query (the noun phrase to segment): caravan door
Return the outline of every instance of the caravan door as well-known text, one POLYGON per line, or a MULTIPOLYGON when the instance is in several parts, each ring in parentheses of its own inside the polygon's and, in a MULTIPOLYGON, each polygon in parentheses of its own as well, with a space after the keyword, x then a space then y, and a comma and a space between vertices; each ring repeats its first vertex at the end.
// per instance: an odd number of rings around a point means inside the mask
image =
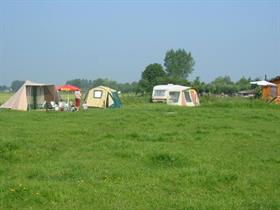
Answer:
POLYGON ((191 89, 184 91, 184 93, 187 107, 188 106, 195 106, 199 105, 199 99, 196 91, 192 89, 191 89))

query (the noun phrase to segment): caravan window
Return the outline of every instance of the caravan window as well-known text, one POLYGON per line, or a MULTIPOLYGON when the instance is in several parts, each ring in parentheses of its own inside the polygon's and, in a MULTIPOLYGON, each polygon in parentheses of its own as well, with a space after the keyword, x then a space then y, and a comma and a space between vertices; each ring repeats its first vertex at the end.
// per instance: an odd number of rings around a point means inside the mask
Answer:
POLYGON ((179 99, 180 92, 169 92, 170 99, 169 97, 170 102, 174 103, 178 103, 179 99))
POLYGON ((186 102, 192 102, 189 91, 185 91, 184 93, 186 102))
POLYGON ((96 98, 101 98, 103 93, 101 90, 94 90, 94 92, 93 97, 96 98))
POLYGON ((165 94, 166 90, 155 90, 154 95, 155 96, 165 96, 165 94))

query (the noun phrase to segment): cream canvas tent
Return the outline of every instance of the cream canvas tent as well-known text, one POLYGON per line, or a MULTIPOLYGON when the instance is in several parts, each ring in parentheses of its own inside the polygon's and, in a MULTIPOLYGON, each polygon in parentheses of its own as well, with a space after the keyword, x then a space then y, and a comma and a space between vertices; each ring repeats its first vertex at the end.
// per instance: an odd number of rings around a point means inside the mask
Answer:
POLYGON ((153 90, 152 99, 153 102, 163 102, 171 105, 190 106, 198 106, 199 104, 199 100, 197 92, 193 89, 189 87, 178 85, 169 84, 167 85, 160 85, 154 86, 153 90))
POLYGON ((43 104, 44 102, 48 103, 52 101, 56 102, 57 104, 58 100, 58 94, 56 90, 54 85, 49 85, 31 82, 32 81, 26 81, 18 91, 7 101, 3 104, 0 108, 12 109, 16 110, 20 110, 24 111, 32 109, 39 109, 43 108, 43 104))
POLYGON ((117 91, 108 87, 103 86, 99 86, 89 90, 86 95, 84 102, 88 107, 105 108, 120 108, 121 106, 121 102, 119 97, 117 91))

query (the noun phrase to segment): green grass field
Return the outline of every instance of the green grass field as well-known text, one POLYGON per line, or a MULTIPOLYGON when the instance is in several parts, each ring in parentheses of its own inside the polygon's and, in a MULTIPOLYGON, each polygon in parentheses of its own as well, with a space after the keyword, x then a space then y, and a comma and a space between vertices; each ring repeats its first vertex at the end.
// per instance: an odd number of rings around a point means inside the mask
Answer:
POLYGON ((6 93, 0 92, 0 106, 2 104, 9 99, 12 95, 12 93, 6 93))
POLYGON ((280 107, 253 101, 235 99, 215 101, 208 100, 198 108, 185 108, 169 106, 162 104, 128 103, 121 109, 102 110, 96 109, 72 113, 62 112, 23 112, 0 110, 0 209, 116 209, 156 210, 171 209, 280 209, 280 107))

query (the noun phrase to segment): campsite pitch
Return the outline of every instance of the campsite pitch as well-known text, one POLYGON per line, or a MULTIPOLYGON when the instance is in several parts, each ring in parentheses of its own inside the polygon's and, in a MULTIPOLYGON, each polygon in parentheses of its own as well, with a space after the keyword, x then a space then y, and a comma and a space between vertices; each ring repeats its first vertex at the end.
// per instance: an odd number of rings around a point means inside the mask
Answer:
POLYGON ((280 209, 280 131, 279 127, 280 115, 279 107, 248 102, 239 104, 238 103, 214 103, 196 108, 186 108, 169 106, 158 104, 129 105, 122 109, 101 110, 97 109, 72 113, 54 112, 23 112, 0 110, 0 209, 142 209, 280 209))

